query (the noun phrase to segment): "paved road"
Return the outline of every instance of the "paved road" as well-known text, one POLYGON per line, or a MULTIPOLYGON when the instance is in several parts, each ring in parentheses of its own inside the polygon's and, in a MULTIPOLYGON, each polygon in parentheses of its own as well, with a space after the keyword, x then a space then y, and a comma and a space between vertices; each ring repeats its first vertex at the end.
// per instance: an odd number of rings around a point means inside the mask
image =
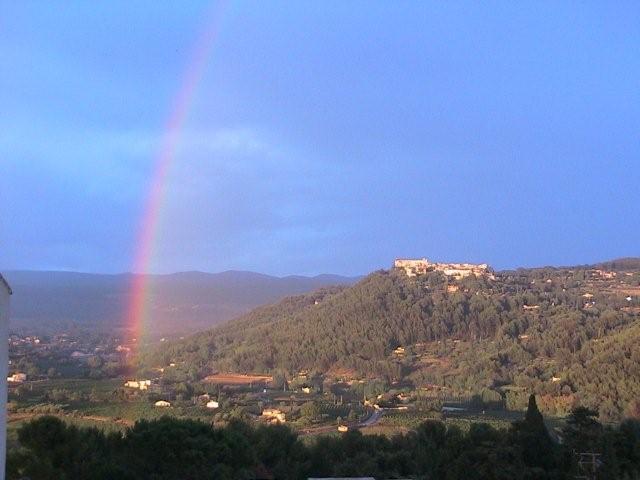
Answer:
MULTIPOLYGON (((383 414, 383 410, 374 410, 371 414, 367 419, 360 423, 350 426, 350 428, 363 428, 372 426, 378 423, 383 414)), ((337 431, 337 426, 333 425, 329 426, 324 426, 304 429, 300 431, 300 435, 308 435, 312 434, 316 435, 322 433, 329 433, 337 431)))
POLYGON ((358 428, 373 426, 374 425, 379 421, 383 414, 383 410, 381 409, 377 409, 373 411, 373 412, 366 420, 357 425, 358 428))

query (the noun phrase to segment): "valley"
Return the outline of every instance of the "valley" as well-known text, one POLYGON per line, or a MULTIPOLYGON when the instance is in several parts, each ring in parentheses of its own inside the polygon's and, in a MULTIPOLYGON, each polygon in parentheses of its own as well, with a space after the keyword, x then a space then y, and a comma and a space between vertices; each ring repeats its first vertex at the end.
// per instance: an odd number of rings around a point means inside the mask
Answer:
POLYGON ((578 405, 597 409, 602 422, 615 422, 638 413, 640 349, 640 265, 633 261, 618 261, 608 265, 533 269, 454 276, 436 270, 407 275, 403 267, 374 272, 353 286, 330 286, 261 307, 224 325, 185 338, 152 343, 135 355, 136 348, 121 336, 77 331, 40 337, 14 334, 10 345, 12 374, 24 374, 26 378, 10 384, 10 423, 14 426, 34 416, 51 413, 72 422, 94 422, 102 428, 122 429, 140 419, 152 419, 167 415, 221 425, 234 418, 261 423, 285 423, 306 436, 356 428, 371 433, 408 431, 427 419, 440 420, 466 428, 474 422, 488 422, 505 429, 526 407, 529 394, 535 393, 539 407, 555 428, 578 405))

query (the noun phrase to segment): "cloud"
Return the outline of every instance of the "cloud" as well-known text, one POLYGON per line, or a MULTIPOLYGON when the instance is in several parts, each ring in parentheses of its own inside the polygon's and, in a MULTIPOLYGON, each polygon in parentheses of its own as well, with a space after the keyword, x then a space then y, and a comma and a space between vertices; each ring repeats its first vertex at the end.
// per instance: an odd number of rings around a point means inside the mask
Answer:
POLYGON ((273 156, 279 151, 254 129, 242 127, 240 128, 222 128, 214 130, 188 130, 180 135, 179 146, 180 151, 185 153, 220 154, 231 154, 243 156, 259 154, 265 156, 273 156))
POLYGON ((270 155, 276 153, 274 147, 256 129, 245 127, 187 128, 177 132, 152 132, 147 130, 103 131, 96 131, 89 134, 89 139, 111 151, 135 157, 142 157, 153 160, 159 154, 165 140, 164 135, 173 134, 177 137, 175 156, 223 154, 229 154, 242 156, 255 154, 270 155))
MULTIPOLYGON (((166 184, 152 270, 164 272, 187 269, 261 268, 274 271, 270 263, 289 253, 301 258, 297 244, 304 241, 306 248, 318 252, 342 231, 339 224, 348 212, 335 204, 344 185, 343 166, 324 161, 315 155, 272 136, 263 128, 237 127, 188 128, 181 132, 175 157, 166 184)), ((31 201, 22 189, 12 189, 11 193, 23 213, 12 215, 13 232, 23 231, 22 245, 34 245, 32 252, 41 252, 24 259, 18 258, 18 250, 11 252, 16 261, 3 258, 4 265, 51 265, 57 268, 117 271, 129 269, 139 225, 162 139, 159 134, 145 130, 56 129, 40 130, 36 122, 31 128, 42 134, 33 136, 34 142, 17 142, 18 137, 25 138, 25 126, 4 132, 0 137, 0 148, 10 153, 8 174, 18 185, 33 185, 44 179, 42 194, 48 201, 34 208, 29 206, 31 201), (50 224, 58 211, 64 211, 64 222, 54 228, 50 224), (40 232, 47 232, 47 248, 34 248, 43 238, 40 232), (33 213, 28 217, 23 214, 31 209, 33 213)), ((16 239, 6 238, 15 245, 16 239)))
MULTIPOLYGON (((38 156, 43 162, 65 169, 70 163, 69 157, 76 158, 96 154, 100 157, 112 157, 114 162, 118 162, 118 157, 153 160, 161 148, 166 132, 143 129, 101 129, 78 125, 70 125, 60 128, 28 119, 19 120, 13 117, 11 122, 2 122, 0 132, 0 146, 7 160, 17 161, 24 156, 38 156), (60 156, 64 150, 64 157, 60 156)), ((177 132, 177 155, 194 154, 272 155, 278 152, 264 133, 255 128, 240 126, 241 127, 185 128, 177 132)))

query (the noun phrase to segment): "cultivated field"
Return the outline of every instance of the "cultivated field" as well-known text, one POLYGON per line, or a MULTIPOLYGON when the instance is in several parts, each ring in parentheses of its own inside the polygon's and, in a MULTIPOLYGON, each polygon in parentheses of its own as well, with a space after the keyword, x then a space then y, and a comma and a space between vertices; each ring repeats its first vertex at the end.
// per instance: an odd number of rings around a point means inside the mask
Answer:
POLYGON ((263 375, 248 375, 228 373, 221 373, 212 375, 206 377, 202 382, 208 383, 226 385, 236 385, 265 384, 272 381, 274 377, 263 375))

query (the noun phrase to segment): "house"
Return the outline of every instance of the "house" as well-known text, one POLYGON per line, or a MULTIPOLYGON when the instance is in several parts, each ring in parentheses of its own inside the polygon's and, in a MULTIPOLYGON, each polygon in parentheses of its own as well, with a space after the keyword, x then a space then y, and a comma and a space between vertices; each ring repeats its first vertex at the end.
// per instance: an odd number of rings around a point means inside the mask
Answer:
POLYGON ((339 425, 337 428, 338 431, 342 433, 348 432, 349 428, 348 426, 344 425, 339 425))
POLYGON ((396 395, 396 397, 399 401, 404 402, 408 401, 410 399, 410 395, 409 395, 405 393, 400 393, 396 395))
POLYGON ((307 386, 303 386, 301 390, 302 390, 303 393, 307 394, 311 394, 312 390, 311 387, 307 386))
POLYGON ((266 418, 269 422, 276 423, 286 423, 286 417, 285 413, 278 409, 271 408, 267 408, 262 411, 262 416, 266 418))
POLYGON ((401 346, 398 346, 394 351, 393 353, 397 355, 404 355, 405 353, 405 348, 401 346))
POLYGON ((12 375, 7 377, 7 381, 11 383, 22 383, 26 381, 28 376, 24 373, 15 373, 12 375))
POLYGON ((612 279, 616 277, 617 276, 617 272, 611 271, 607 271, 599 269, 598 269, 591 271, 591 276, 594 277, 598 277, 602 279, 612 279))
POLYGON ((219 408, 219 402, 217 401, 211 400, 206 403, 206 407, 210 409, 215 409, 219 408))
POLYGON ((171 406, 170 402, 162 400, 158 400, 160 401, 156 401, 154 405, 157 407, 166 408, 164 407, 169 407, 171 406))
POLYGON ((406 275, 410 277, 414 277, 419 275, 423 275, 427 273, 430 264, 426 257, 422 259, 396 259, 394 262, 394 268, 404 270, 406 275))
POLYGON ((70 354, 71 358, 76 359, 84 359, 91 356, 91 354, 79 351, 75 351, 70 354))
MULTIPOLYGON (((4 277, 0 274, 0 374, 0 378, 8 377, 8 367, 9 363, 8 354, 8 331, 10 303, 10 298, 13 292, 4 277)), ((7 390, 8 386, 6 382, 0 382, 0 480, 5 480, 6 444, 7 402, 7 390)))
POLYGON ((148 390, 151 385, 151 380, 146 379, 148 380, 132 380, 125 382, 124 386, 128 388, 130 388, 142 390, 148 390))

